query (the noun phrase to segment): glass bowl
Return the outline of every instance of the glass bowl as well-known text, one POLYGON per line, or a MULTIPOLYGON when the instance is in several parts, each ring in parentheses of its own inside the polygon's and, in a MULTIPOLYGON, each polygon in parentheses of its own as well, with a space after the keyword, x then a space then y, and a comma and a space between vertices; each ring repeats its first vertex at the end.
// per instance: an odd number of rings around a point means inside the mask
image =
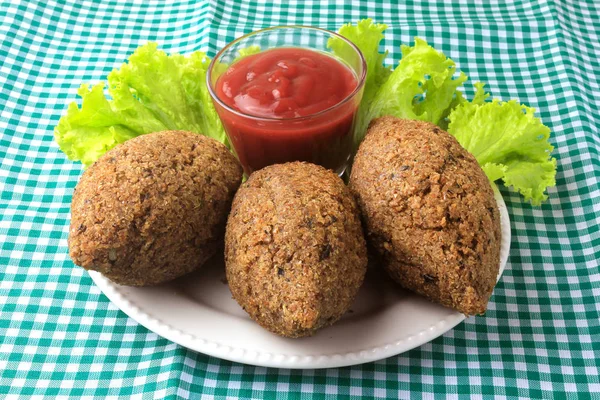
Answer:
POLYGON ((234 150, 247 175, 268 165, 294 161, 305 161, 321 165, 342 175, 349 161, 353 147, 353 130, 355 115, 362 97, 366 72, 366 63, 359 49, 350 41, 334 32, 318 28, 305 26, 278 26, 250 33, 235 40, 222 49, 213 59, 208 69, 207 78, 208 90, 234 150), (336 104, 313 114, 298 117, 286 118, 257 116, 245 113, 227 103, 217 95, 219 79, 230 67, 244 58, 268 50, 278 48, 299 48, 312 50, 333 57, 355 74, 356 87, 352 92, 336 104))

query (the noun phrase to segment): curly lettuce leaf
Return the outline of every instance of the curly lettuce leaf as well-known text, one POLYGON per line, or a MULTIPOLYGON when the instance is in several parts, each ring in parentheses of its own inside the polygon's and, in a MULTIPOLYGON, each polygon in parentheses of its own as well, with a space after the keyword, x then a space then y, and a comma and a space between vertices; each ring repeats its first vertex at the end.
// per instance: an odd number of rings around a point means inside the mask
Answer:
POLYGON ((233 61, 232 64, 248 56, 256 54, 260 52, 261 51, 261 47, 257 45, 253 45, 243 48, 242 48, 237 51, 238 55, 233 61))
POLYGON ((179 129, 200 133, 227 144, 225 133, 211 100, 206 83, 206 74, 210 60, 203 52, 196 52, 186 57, 178 54, 169 55, 157 49, 157 43, 149 43, 137 49, 120 69, 112 71, 108 77, 108 92, 110 99, 105 96, 104 83, 100 83, 91 88, 85 84, 80 87, 78 94, 82 99, 81 109, 74 101, 69 106, 67 112, 59 121, 54 133, 56 142, 69 159, 82 162, 86 167, 93 163, 103 154, 118 144, 139 135, 167 129, 179 129))
MULTIPOLYGON (((415 45, 411 47, 403 45, 401 61, 392 72, 382 64, 387 53, 379 53, 379 47, 386 25, 373 24, 371 19, 360 21, 357 26, 344 25, 339 32, 358 46, 364 55, 369 69, 363 99, 358 112, 354 135, 356 147, 362 141, 371 120, 384 115, 392 115, 400 118, 422 120, 434 123, 453 134, 466 149, 475 155, 483 170, 491 181, 502 179, 507 186, 512 186, 534 205, 538 205, 547 198, 546 188, 555 184, 556 160, 550 156, 552 148, 548 141, 550 131, 534 115, 534 110, 515 101, 501 102, 497 100, 485 102, 489 95, 483 89, 484 84, 476 83, 476 92, 471 102, 467 101, 458 89, 468 78, 463 72, 456 76, 456 66, 454 62, 419 38, 415 38, 415 45)), ((336 54, 344 60, 344 47, 332 39, 330 44, 336 54)))
MULTIPOLYGON (((55 138, 61 150, 72 160, 79 160, 86 166, 91 164, 103 154, 116 145, 138 135, 139 126, 136 126, 136 121, 152 126, 157 120, 132 117, 134 111, 121 115, 113 109, 111 102, 104 97, 104 83, 99 83, 90 89, 89 85, 83 83, 77 93, 82 99, 82 105, 81 110, 74 101, 69 105, 66 115, 61 118, 55 130, 55 138)), ((157 124, 159 131, 163 125, 157 124)))
POLYGON ((454 136, 464 148, 474 155, 491 182, 501 178, 506 186, 512 186, 534 205, 539 205, 548 198, 545 192, 548 186, 555 186, 556 161, 550 154, 554 147, 548 142, 550 131, 534 114, 534 109, 521 104, 514 100, 503 102, 495 99, 491 102, 485 102, 486 95, 482 83, 476 84, 477 90, 473 102, 464 102, 450 113, 448 132, 454 136))
POLYGON ((399 118, 428 121, 444 127, 445 119, 452 109, 464 101, 462 94, 456 89, 467 80, 467 76, 462 72, 455 78, 456 66, 454 62, 419 38, 415 38, 415 45, 411 47, 405 45, 401 46, 402 56, 401 61, 384 84, 378 90, 370 106, 368 113, 369 120, 385 115, 392 115, 399 118))
MULTIPOLYGON (((370 18, 361 20, 356 25, 348 24, 344 25, 339 29, 338 33, 356 45, 363 55, 367 66, 367 74, 366 74, 362 100, 357 113, 355 124, 355 140, 356 146, 361 141, 365 133, 370 120, 367 115, 369 107, 376 93, 382 84, 387 80, 391 73, 391 68, 384 66, 384 62, 387 56, 388 52, 380 53, 379 48, 381 42, 384 38, 383 32, 388 26, 384 24, 374 24, 370 18)), ((343 60, 351 59, 354 53, 352 49, 342 41, 336 38, 332 38, 328 44, 335 54, 343 60)))

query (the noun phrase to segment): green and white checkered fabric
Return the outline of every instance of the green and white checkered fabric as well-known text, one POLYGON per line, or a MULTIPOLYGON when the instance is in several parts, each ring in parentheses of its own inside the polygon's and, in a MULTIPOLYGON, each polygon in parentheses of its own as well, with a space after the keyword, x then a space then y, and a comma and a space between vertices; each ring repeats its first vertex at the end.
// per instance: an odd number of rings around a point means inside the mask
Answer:
POLYGON ((346 395, 368 398, 600 398, 600 96, 600 10, 597 2, 507 0, 486 2, 409 0, 402 4, 380 1, 290 0, 273 5, 255 1, 97 2, 86 0, 64 4, 56 0, 0 2, 0 398, 59 397, 86 398, 122 397, 147 398, 229 397, 254 398, 333 398, 346 395), (251 30, 279 24, 313 25, 334 30, 342 24, 366 17, 388 24, 385 47, 390 49, 389 64, 398 62, 400 44, 419 36, 451 57, 472 81, 483 80, 496 98, 515 98, 536 108, 544 123, 550 126, 558 164, 557 187, 549 189, 550 200, 538 209, 524 203, 519 195, 501 188, 510 212, 513 237, 508 266, 493 295, 486 317, 473 317, 441 337, 410 352, 378 362, 340 369, 294 371, 252 367, 215 359, 180 347, 141 327, 110 303, 83 270, 73 265, 66 252, 71 193, 83 169, 66 159, 53 140, 53 128, 82 81, 96 82, 120 65, 137 46, 153 39, 169 52, 190 52, 201 49, 212 55, 228 42, 251 30))

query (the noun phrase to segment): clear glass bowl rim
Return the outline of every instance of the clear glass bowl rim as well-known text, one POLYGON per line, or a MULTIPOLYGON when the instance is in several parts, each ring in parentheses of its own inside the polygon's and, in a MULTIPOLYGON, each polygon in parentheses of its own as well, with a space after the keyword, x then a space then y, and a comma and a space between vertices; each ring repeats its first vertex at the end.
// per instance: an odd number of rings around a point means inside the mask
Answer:
POLYGON ((341 107, 354 98, 364 86, 367 72, 367 66, 363 54, 357 46, 349 40, 335 32, 320 28, 311 26, 297 25, 280 25, 251 32, 240 37, 231 42, 221 49, 212 59, 209 65, 206 76, 206 82, 211 98, 227 111, 241 117, 259 121, 280 122, 285 121, 292 122, 309 120, 321 116, 341 107), (362 67, 362 72, 360 77, 358 77, 358 83, 355 89, 340 102, 326 109, 313 114, 299 117, 287 118, 272 118, 255 116, 238 111, 223 102, 216 94, 211 83, 212 71, 215 63, 226 50, 235 44, 251 36, 265 32, 280 29, 307 29, 319 31, 336 37, 342 40, 348 44, 356 51, 359 56, 362 67))

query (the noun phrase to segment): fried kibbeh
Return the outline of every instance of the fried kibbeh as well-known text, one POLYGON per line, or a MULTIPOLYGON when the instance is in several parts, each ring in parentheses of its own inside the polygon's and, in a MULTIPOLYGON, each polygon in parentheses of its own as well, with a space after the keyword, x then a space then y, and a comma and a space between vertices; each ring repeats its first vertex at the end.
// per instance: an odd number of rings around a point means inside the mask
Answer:
POLYGON ((155 285, 174 279, 197 269, 222 246, 226 221, 233 197, 242 180, 242 169, 238 162, 223 144, 202 135, 183 131, 164 131, 136 137, 108 151, 84 172, 74 192, 71 211, 72 215, 68 242, 70 255, 74 263, 86 269, 100 272, 115 283, 134 286, 155 285))
POLYGON ((500 217, 491 184, 474 157, 463 148, 452 136, 435 125, 427 122, 400 119, 388 116, 373 120, 355 158, 349 184, 358 201, 369 245, 375 250, 388 274, 403 287, 425 296, 431 300, 469 315, 484 313, 496 282, 499 266, 501 236, 500 217))
POLYGON ((225 243, 225 257, 227 278, 233 297, 255 321, 268 330, 282 336, 295 338, 312 335, 319 329, 332 324, 348 311, 364 279, 367 265, 367 253, 357 205, 349 190, 338 176, 322 167, 301 161, 270 166, 253 173, 236 194, 227 225, 225 243))

